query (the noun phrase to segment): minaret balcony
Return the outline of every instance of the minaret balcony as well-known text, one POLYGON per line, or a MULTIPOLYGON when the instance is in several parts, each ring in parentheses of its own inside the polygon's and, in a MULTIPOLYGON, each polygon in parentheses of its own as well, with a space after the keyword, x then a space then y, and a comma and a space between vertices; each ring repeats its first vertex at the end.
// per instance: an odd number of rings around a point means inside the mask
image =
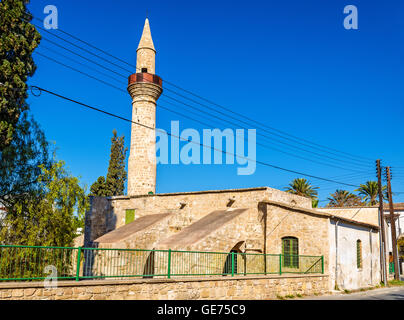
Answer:
POLYGON ((128 79, 128 85, 135 83, 152 83, 156 84, 161 87, 162 87, 162 79, 158 76, 154 74, 146 73, 136 73, 131 75, 130 75, 128 79))

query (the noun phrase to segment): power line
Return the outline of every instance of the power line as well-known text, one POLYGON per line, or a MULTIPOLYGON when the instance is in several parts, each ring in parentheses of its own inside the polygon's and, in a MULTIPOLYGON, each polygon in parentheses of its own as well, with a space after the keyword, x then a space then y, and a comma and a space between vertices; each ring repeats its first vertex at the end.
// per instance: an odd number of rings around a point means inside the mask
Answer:
MULTIPOLYGON (((281 143, 290 146, 299 150, 303 150, 305 152, 309 152, 312 154, 318 155, 334 160, 349 163, 350 165, 354 165, 359 166, 363 169, 363 164, 361 165, 346 160, 342 160, 332 157, 326 155, 322 155, 318 153, 312 151, 308 151, 304 149, 276 139, 267 137, 270 139, 281 143)), ((189 99, 190 100, 195 103, 199 104, 208 108, 208 109, 236 120, 240 122, 248 125, 248 123, 242 120, 240 120, 234 117, 226 115, 226 114, 208 106, 201 104, 195 100, 189 99)), ((190 107, 192 107, 192 106, 175 98, 170 97, 165 94, 162 95, 165 96, 177 102, 181 103, 190 107)), ((167 88, 164 89, 167 90, 171 92, 184 98, 185 96, 182 95, 174 91, 167 88)), ((264 129, 264 131, 269 132, 270 134, 274 134, 268 131, 264 129)))
MULTIPOLYGON (((312 152, 306 150, 293 145, 287 144, 275 139, 267 137, 267 136, 262 134, 258 132, 259 135, 263 137, 267 140, 271 140, 271 143, 273 143, 272 140, 273 140, 279 144, 285 144, 293 148, 303 151, 307 153, 310 153, 311 156, 314 156, 312 152)), ((193 107, 193 106, 175 99, 163 94, 163 98, 166 97, 176 101, 188 107, 193 109, 197 109, 199 112, 203 112, 198 109, 193 107)), ((287 154, 295 157, 302 158, 302 157, 295 154, 288 153, 284 151, 270 147, 273 149, 279 152, 287 154)), ((328 163, 324 165, 326 165, 335 167, 340 169, 356 171, 358 169, 352 170, 354 169, 349 169, 345 167, 340 167, 333 165, 335 164, 328 163)), ((232 125, 236 126, 239 125, 233 122, 219 117, 216 117, 212 116, 216 119, 219 119, 228 123, 232 125)), ((304 159, 318 163, 320 162, 311 159, 305 158, 304 159)), ((205 114, 210 114, 206 112, 202 114, 202 117, 205 117, 205 114)), ((314 154, 315 155, 322 156, 322 155, 315 153, 314 154)), ((179 105, 172 104, 172 105, 177 106, 179 105)), ((164 101, 167 103, 171 104, 171 103, 164 101)), ((330 158, 326 156, 325 156, 323 157, 330 158)), ((243 129, 248 129, 244 127, 243 129)), ((197 121, 198 123, 198 120, 194 120, 197 121)), ((325 163, 320 163, 323 164, 325 163)))
MULTIPOLYGON (((349 184, 313 175, 281 167, 268 163, 254 159, 252 159, 232 153, 221 150, 217 148, 199 143, 192 140, 186 139, 180 137, 164 131, 164 133, 172 137, 174 137, 187 142, 196 144, 203 147, 212 149, 212 150, 231 155, 248 161, 252 161, 259 164, 276 169, 316 179, 326 181, 333 182, 339 184, 354 187, 358 187, 355 185, 349 184)), ((104 110, 89 105, 71 98, 62 95, 52 91, 33 85, 35 86, 29 86, 33 89, 37 89, 41 92, 45 92, 52 95, 57 97, 74 103, 89 109, 105 114, 142 127, 155 131, 161 131, 161 130, 142 124, 104 110)))
MULTIPOLYGON (((122 92, 126 93, 126 91, 109 83, 91 75, 59 61, 55 59, 40 53, 41 52, 34 52, 43 57, 63 66, 93 79, 122 92)), ((282 153, 286 154, 290 156, 313 162, 319 164, 336 168, 344 170, 349 170, 357 172, 355 171, 357 170, 349 169, 346 167, 342 167, 329 163, 325 163, 304 157, 300 156, 301 155, 294 154, 272 147, 263 144, 257 143, 257 145, 282 153)), ((180 114, 182 116, 197 122, 201 123, 201 121, 193 119, 194 118, 189 117, 165 107, 162 107, 160 103, 159 106, 168 111, 176 114, 180 114)), ((218 118, 229 123, 236 125, 232 122, 221 118, 218 118)), ((77 63, 81 64, 73 59, 69 59, 77 63)), ((165 95, 166 98, 170 96, 165 95)), ((294 147, 300 149, 302 148, 296 147, 294 147)))
POLYGON ((113 85, 109 83, 98 78, 88 74, 73 67, 67 65, 61 62, 42 54, 39 52, 35 52, 35 54, 37 54, 56 63, 61 65, 72 70, 84 75, 104 84, 114 88, 122 92, 126 92, 120 88, 113 85))
POLYGON ((123 78, 127 79, 127 77, 107 67, 96 62, 74 51, 67 48, 66 47, 46 38, 42 37, 44 38, 42 39, 53 44, 83 59, 100 67, 117 75, 123 78))
MULTIPOLYGON (((359 164, 349 162, 345 160, 341 160, 314 152, 306 150, 297 146, 292 145, 265 135, 261 134, 259 135, 275 141, 279 143, 284 144, 297 149, 311 154, 311 156, 316 155, 321 157, 325 157, 337 161, 346 162, 350 164, 350 165, 354 165, 359 166, 359 164)), ((121 74, 114 71, 73 51, 46 38, 44 40, 48 41, 59 47, 64 49, 84 59, 118 75, 126 79, 126 77, 121 74)), ((163 96, 178 102, 188 107, 190 107, 206 114, 207 113, 196 107, 183 102, 164 93, 163 96)), ((49 58, 51 60, 66 67, 88 76, 94 79, 94 77, 82 72, 63 63, 59 62, 55 59, 49 58)), ((221 112, 208 107, 210 109, 223 115, 228 116, 221 112)), ((247 123, 234 117, 230 117, 237 121, 242 122, 247 124, 247 123)), ((347 168, 338 167, 334 165, 329 165, 340 169, 347 170, 347 168)), ((178 95, 183 96, 170 89, 165 89, 172 92, 178 95)), ((77 63, 82 64, 82 63, 76 61, 70 58, 67 58, 77 63)), ((235 125, 233 122, 230 122, 221 118, 222 120, 235 125)), ((107 84, 106 82, 102 81, 102 83, 107 84)), ((39 55, 44 56, 43 53, 39 55)), ((210 115, 214 118, 216 116, 210 115)), ((117 81, 114 77, 113 80, 117 81)), ((114 85, 113 88, 117 89, 114 85)), ((191 100, 194 102, 199 103, 193 100, 191 100)), ((272 148, 275 150, 279 151, 279 150, 272 148)), ((303 158, 309 161, 307 158, 303 158)), ((297 158, 302 158, 301 156, 297 158)), ((271 132, 268 133, 272 134, 271 132)))
MULTIPOLYGON (((271 146, 269 146, 256 142, 256 144, 265 148, 289 155, 290 156, 313 162, 319 164, 345 170, 351 170, 342 167, 336 166, 332 164, 328 164, 314 160, 310 159, 294 154, 281 150, 278 149, 271 146)), ((173 113, 201 124, 204 124, 208 126, 210 125, 199 120, 197 120, 188 116, 165 107, 159 103, 157 103, 156 106, 171 113, 173 113)), ((246 138, 243 139, 246 140, 246 138)))
MULTIPOLYGON (((122 81, 117 79, 112 76, 108 74, 98 70, 86 64, 80 62, 72 58, 57 51, 45 46, 41 45, 41 49, 46 49, 46 50, 54 53, 65 58, 75 63, 90 69, 98 73, 102 74, 102 75, 120 83, 121 85, 122 83, 122 81)), ((37 52, 37 51, 38 50, 34 51, 37 52)))
MULTIPOLYGON (((324 152, 322 149, 332 150, 341 153, 348 155, 353 161, 360 161, 354 158, 370 159, 365 157, 353 155, 349 153, 341 151, 309 141, 292 135, 277 129, 264 124, 258 122, 234 111, 215 103, 192 92, 170 82, 165 79, 165 83, 166 83, 177 88, 213 105, 215 105, 232 113, 240 116, 251 121, 260 125, 271 129, 285 135, 295 138, 294 140, 292 139, 291 141, 296 141, 301 144, 305 145, 311 148, 315 148, 324 152), (313 145, 317 146, 322 148, 316 148, 313 146, 301 143, 300 140, 305 141, 313 145)), ((100 49, 93 45, 71 34, 60 29, 56 29, 59 31, 71 37, 76 40, 81 42, 117 60, 135 68, 137 70, 136 66, 132 64, 128 63, 121 59, 101 49, 100 49)), ((36 25, 34 25, 52 35, 86 52, 91 54, 120 68, 120 69, 133 72, 129 70, 109 61, 106 59, 95 54, 94 53, 79 46, 42 28, 36 25)), ((33 18, 37 20, 43 22, 43 21, 35 17, 33 18)), ((288 139, 287 138, 280 136, 284 139, 288 139)), ((335 153, 327 151, 330 153, 335 154, 335 153)), ((184 97, 188 100, 190 98, 184 97)))

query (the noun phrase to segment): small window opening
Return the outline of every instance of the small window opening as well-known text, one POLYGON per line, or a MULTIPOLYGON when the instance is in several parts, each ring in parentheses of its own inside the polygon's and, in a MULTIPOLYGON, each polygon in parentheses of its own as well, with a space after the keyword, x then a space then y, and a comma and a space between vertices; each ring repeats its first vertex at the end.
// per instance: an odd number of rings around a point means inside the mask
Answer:
POLYGON ((143 73, 147 73, 147 68, 141 68, 141 72, 143 73))
POLYGON ((226 205, 227 207, 231 207, 234 203, 236 200, 234 198, 230 198, 229 200, 228 198, 228 203, 226 205))
POLYGON ((356 246, 357 252, 357 268, 360 269, 362 268, 362 245, 361 240, 357 240, 356 246))

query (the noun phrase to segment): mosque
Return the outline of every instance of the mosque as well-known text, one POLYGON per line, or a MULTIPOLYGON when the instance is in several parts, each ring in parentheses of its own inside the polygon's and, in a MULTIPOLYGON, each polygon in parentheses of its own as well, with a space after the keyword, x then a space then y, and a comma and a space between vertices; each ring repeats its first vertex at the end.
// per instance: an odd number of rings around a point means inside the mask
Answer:
POLYGON ((156 193, 156 134, 154 129, 156 124, 156 103, 164 89, 163 80, 156 74, 155 61, 156 50, 153 42, 149 23, 146 19, 137 51, 136 73, 129 76, 127 89, 132 99, 132 121, 128 176, 127 195, 110 197, 92 197, 90 208, 86 215, 83 245, 87 247, 111 248, 165 249, 207 252, 234 252, 275 254, 286 253, 324 257, 324 272, 329 275, 330 291, 336 287, 349 290, 380 284, 381 274, 378 217, 378 209, 374 207, 336 208, 313 209, 311 199, 267 187, 240 189, 168 193, 156 193))

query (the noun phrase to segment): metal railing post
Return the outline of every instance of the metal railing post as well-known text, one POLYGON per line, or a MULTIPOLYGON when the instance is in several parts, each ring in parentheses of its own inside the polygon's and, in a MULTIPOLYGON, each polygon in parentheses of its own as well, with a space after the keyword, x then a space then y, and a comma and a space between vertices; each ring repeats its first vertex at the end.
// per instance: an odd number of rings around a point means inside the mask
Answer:
POLYGON ((282 275, 282 254, 280 254, 279 257, 279 275, 282 275))
POLYGON ((170 279, 171 277, 171 249, 169 249, 168 252, 168 263, 167 278, 170 279))
POLYGON ((231 252, 232 256, 232 278, 234 275, 234 269, 235 265, 234 260, 235 262, 234 257, 234 252, 231 252))
POLYGON ((77 258, 76 275, 76 281, 79 281, 80 268, 80 264, 81 256, 82 247, 79 247, 78 250, 77 258))
POLYGON ((324 257, 322 254, 321 258, 321 262, 322 274, 324 274, 324 257))

